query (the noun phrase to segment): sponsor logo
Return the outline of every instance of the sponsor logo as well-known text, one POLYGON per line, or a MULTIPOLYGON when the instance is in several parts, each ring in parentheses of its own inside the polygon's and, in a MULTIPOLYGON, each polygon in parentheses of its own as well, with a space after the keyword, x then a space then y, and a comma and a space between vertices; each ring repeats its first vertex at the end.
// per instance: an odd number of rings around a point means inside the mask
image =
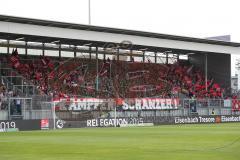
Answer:
POLYGON ((240 122, 240 116, 221 116, 221 122, 240 122))
POLYGON ((221 118, 222 117, 218 116, 216 118, 216 123, 221 123, 221 118))
POLYGON ((42 119, 41 122, 41 129, 49 129, 49 120, 47 119, 42 119))
POLYGON ((108 127, 128 125, 136 125, 143 124, 143 119, 141 118, 132 118, 126 119, 128 118, 121 118, 113 119, 109 118, 111 119, 95 119, 87 120, 87 127, 108 127))
POLYGON ((57 120, 56 122, 56 126, 58 129, 62 129, 64 126, 65 122, 62 120, 57 120))
POLYGON ((199 121, 198 117, 188 117, 184 118, 180 117, 175 117, 175 124, 179 124, 190 123, 199 123, 199 121))
POLYGON ((215 123, 216 121, 215 117, 204 117, 198 116, 200 117, 175 117, 175 119, 174 123, 177 124, 193 123, 215 123))
POLYGON ((233 122, 240 122, 240 116, 206 116, 202 117, 201 116, 197 117, 175 117, 174 119, 174 123, 176 124, 193 123, 216 123, 233 122))

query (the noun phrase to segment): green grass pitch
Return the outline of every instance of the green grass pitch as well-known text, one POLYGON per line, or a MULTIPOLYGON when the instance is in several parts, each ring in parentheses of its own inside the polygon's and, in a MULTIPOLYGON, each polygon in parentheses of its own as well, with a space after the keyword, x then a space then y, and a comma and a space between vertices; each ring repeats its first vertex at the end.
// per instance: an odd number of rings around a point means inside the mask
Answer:
POLYGON ((167 125, 151 127, 127 128, 93 128, 71 129, 52 131, 37 131, 0 133, 0 160, 240 160, 240 123, 231 123, 227 124, 215 124, 193 125, 167 125))

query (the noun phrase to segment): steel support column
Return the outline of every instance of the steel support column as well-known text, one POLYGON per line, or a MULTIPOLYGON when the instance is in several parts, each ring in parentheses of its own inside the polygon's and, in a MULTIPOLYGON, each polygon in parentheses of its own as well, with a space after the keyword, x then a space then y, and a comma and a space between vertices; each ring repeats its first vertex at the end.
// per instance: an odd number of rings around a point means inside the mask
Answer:
POLYGON ((10 40, 7 40, 7 54, 10 54, 10 40))
POLYGON ((208 63, 207 65, 208 61, 207 54, 205 54, 205 87, 206 91, 208 91, 208 87, 207 83, 208 77, 208 63))
POLYGON ((76 58, 77 57, 76 46, 74 46, 74 58, 76 58))
POLYGON ((143 51, 143 64, 145 61, 145 51, 143 51))
POLYGON ((26 57, 28 53, 28 44, 29 43, 25 42, 25 53, 26 57))
POLYGON ((91 55, 92 49, 90 45, 89 48, 89 55, 90 61, 92 57, 91 58, 92 53, 91 55))
POLYGON ((168 64, 168 57, 169 59, 168 55, 170 54, 166 53, 166 64, 168 64))
POLYGON ((45 43, 42 43, 42 55, 45 56, 45 43))
POLYGON ((155 59, 155 63, 157 63, 157 52, 155 52, 154 55, 155 59))
POLYGON ((119 61, 119 48, 117 48, 117 61, 119 61))
POLYGON ((96 47, 96 76, 97 74, 96 79, 96 90, 98 93, 99 86, 98 82, 99 84, 99 79, 98 81, 99 78, 98 72, 99 73, 98 69, 99 71, 98 66, 98 47, 96 47))
POLYGON ((61 44, 59 44, 59 59, 61 59, 61 44))

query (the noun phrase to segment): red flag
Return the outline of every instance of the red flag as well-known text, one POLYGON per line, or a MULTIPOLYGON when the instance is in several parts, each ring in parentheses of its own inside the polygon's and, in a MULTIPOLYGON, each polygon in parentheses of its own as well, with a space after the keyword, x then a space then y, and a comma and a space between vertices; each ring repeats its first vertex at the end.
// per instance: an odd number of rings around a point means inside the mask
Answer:
POLYGON ((48 79, 54 79, 54 72, 53 71, 48 74, 48 79))

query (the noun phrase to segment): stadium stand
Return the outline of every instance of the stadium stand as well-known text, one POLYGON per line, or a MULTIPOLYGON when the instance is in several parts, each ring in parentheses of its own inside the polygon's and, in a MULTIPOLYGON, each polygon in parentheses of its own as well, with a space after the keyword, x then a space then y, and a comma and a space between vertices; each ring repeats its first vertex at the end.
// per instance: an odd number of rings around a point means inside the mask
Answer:
POLYGON ((168 98, 179 97, 180 94, 186 97, 205 98, 219 98, 223 97, 224 89, 221 88, 219 84, 214 82, 214 79, 207 79, 207 92, 206 89, 205 78, 200 69, 192 65, 187 61, 179 61, 172 64, 156 64, 149 62, 134 62, 134 60, 127 61, 108 60, 98 60, 98 61, 85 58, 71 58, 61 59, 54 57, 38 56, 37 58, 33 56, 24 57, 23 55, 19 55, 17 49, 14 49, 11 55, 7 56, 7 62, 12 69, 18 73, 13 72, 14 74, 18 74, 25 78, 28 85, 35 85, 42 95, 50 95, 56 98, 77 96, 86 97, 111 98, 118 97, 126 98, 147 97, 155 97, 168 98), (97 63, 99 68, 97 74, 96 67, 97 63))

